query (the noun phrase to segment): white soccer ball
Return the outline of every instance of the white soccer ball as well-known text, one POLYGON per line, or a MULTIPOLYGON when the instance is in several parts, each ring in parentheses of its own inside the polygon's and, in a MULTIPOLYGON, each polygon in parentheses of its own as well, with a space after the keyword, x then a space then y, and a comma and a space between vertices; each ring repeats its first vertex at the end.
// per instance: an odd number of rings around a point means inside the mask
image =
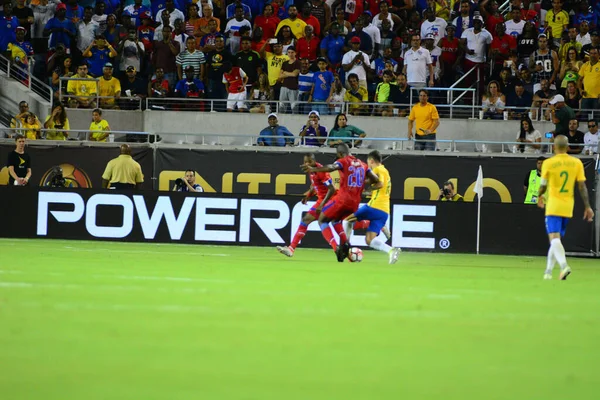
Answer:
POLYGON ((349 253, 348 258, 350 262, 361 262, 363 258, 363 253, 361 249, 356 247, 354 247, 350 249, 349 253))

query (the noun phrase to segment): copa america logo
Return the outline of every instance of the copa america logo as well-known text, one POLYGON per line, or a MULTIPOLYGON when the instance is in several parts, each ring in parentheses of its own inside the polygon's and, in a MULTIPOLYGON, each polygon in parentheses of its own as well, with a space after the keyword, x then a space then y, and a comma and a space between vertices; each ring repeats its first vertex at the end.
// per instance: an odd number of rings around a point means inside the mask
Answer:
POLYGON ((51 182, 54 177, 54 172, 56 167, 60 167, 62 170, 62 174, 65 181, 65 187, 72 188, 91 188, 92 186, 91 181, 87 173, 82 169, 71 164, 64 163, 46 170, 40 182, 40 186, 50 186, 51 182))

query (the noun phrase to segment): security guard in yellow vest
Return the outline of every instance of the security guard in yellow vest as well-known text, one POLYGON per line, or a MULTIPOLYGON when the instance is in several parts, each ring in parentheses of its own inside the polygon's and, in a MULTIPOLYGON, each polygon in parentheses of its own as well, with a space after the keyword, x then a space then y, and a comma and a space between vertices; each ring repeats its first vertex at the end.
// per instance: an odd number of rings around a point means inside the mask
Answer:
POLYGON ((536 169, 530 171, 528 175, 524 179, 525 204, 537 204, 538 194, 539 188, 541 184, 541 175, 542 165, 546 157, 540 156, 537 160, 536 169))

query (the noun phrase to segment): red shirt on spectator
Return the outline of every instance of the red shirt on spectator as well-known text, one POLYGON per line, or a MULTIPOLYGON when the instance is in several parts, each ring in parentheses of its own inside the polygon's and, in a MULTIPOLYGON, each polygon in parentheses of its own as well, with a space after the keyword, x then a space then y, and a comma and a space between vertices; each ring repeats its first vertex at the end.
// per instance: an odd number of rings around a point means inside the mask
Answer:
POLYGON ((494 38, 496 35, 496 25, 499 23, 504 23, 504 17, 501 15, 498 16, 490 15, 487 18, 485 26, 486 28, 494 38))
POLYGON ((309 25, 311 25, 314 29, 314 33, 316 36, 320 36, 321 29, 320 24, 320 23, 317 18, 311 15, 310 14, 309 18, 304 19, 300 12, 297 17, 302 20, 309 25))
MULTIPOLYGON (((252 41, 251 44, 251 49, 255 51, 260 54, 260 50, 265 42, 270 38, 266 36, 264 36, 262 40, 258 42, 252 41)), ((268 44, 265 48, 265 52, 271 52, 270 46, 268 44)))
POLYGON ((275 32, 277 27, 280 22, 280 20, 277 16, 265 17, 262 14, 256 17, 254 22, 255 26, 261 27, 263 31, 263 38, 271 38, 275 37, 275 32))
POLYGON ((243 86, 243 79, 246 75, 243 70, 238 67, 233 66, 230 73, 223 73, 223 80, 226 80, 229 85, 229 93, 235 94, 240 93, 240 90, 243 86))
POLYGON ((495 36, 492 41, 491 46, 490 44, 492 50, 497 49, 499 50, 499 57, 497 54, 495 61, 496 64, 503 64, 504 60, 508 59, 509 51, 512 49, 516 49, 516 39, 511 35, 504 34, 501 38, 499 36, 495 36))
POLYGON ((308 40, 304 37, 298 40, 296 45, 296 49, 299 58, 306 58, 311 62, 317 59, 317 52, 319 51, 319 47, 320 39, 313 35, 312 39, 308 40))
POLYGON ((451 42, 447 37, 443 37, 440 41, 439 46, 442 50, 441 58, 444 63, 449 64, 453 64, 457 61, 459 46, 459 39, 455 37, 451 42))

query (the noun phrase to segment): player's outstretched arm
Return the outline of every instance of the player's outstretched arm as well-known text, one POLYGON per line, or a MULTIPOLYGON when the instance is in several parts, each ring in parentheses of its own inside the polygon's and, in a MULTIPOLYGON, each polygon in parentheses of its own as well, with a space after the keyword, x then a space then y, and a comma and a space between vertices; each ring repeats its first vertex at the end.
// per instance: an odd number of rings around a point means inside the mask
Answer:
POLYGON ((367 177, 371 185, 371 190, 375 190, 383 188, 383 182, 380 181, 377 175, 370 170, 368 170, 367 173, 367 177))
POLYGON ((583 219, 589 222, 592 222, 594 215, 594 213, 590 205, 589 198, 588 190, 585 184, 585 181, 579 181, 578 184, 578 189, 583 202, 585 207, 583 219))
POLYGON ((305 172, 310 172, 308 173, 317 172, 331 172, 342 169, 342 166, 338 164, 330 164, 322 167, 313 167, 305 165, 301 165, 302 170, 305 172))

